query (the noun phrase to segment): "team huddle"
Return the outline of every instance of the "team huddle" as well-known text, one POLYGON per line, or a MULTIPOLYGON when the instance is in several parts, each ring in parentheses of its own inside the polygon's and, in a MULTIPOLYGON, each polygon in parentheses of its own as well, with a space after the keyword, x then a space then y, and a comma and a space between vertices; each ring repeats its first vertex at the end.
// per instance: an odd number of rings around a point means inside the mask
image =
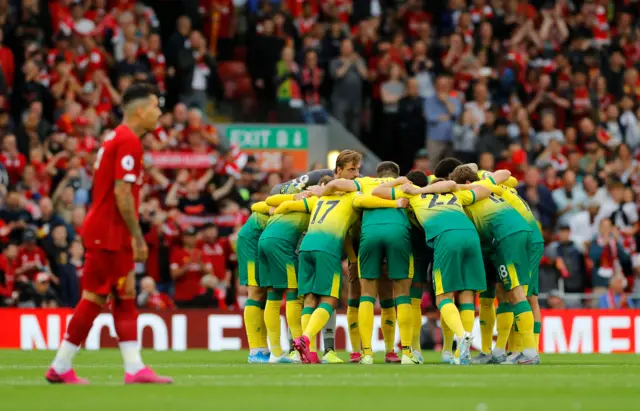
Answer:
POLYGON ((544 247, 541 231, 526 202, 520 198, 514 188, 517 182, 506 169, 488 173, 449 157, 438 163, 431 177, 417 170, 401 178, 397 164, 387 161, 379 163, 375 178, 359 176, 361 154, 345 149, 337 158, 335 170, 313 171, 297 179, 274 187, 266 201, 253 204, 251 217, 238 233, 237 252, 240 282, 249 289, 244 318, 250 351, 248 362, 253 363, 342 363, 334 349, 335 310, 341 295, 343 256, 349 261, 347 318, 352 351, 350 363, 374 364, 372 345, 375 301, 380 300, 382 331, 386 349, 385 362, 413 365, 424 363, 419 340, 422 323, 421 300, 424 284, 431 279, 441 317, 443 336, 442 361, 453 364, 539 364, 538 346, 541 322, 538 301, 538 269, 544 247), (482 353, 471 359, 472 330, 475 318, 475 299, 478 292, 480 299, 479 315, 482 338, 482 353), (282 298, 286 296, 286 318, 294 351, 285 354, 280 342, 281 334, 280 311, 282 298), (324 354, 321 361, 315 342, 321 330, 324 340, 324 354), (394 350, 396 324, 400 333, 401 357, 394 350), (493 348, 493 331, 497 322, 498 338, 493 348))

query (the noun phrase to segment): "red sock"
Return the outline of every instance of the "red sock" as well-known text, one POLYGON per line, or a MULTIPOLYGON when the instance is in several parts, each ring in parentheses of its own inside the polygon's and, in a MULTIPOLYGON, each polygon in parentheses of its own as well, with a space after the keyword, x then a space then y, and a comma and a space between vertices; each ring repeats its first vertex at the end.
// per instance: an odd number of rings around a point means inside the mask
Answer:
POLYGON ((73 316, 68 325, 66 335, 66 340, 77 346, 81 345, 86 338, 91 328, 96 317, 100 314, 102 307, 94 302, 85 299, 81 299, 74 311, 73 316))
POLYGON ((113 308, 114 326, 120 342, 131 341, 137 341, 137 320, 138 314, 135 303, 135 299, 123 299, 114 303, 113 308))

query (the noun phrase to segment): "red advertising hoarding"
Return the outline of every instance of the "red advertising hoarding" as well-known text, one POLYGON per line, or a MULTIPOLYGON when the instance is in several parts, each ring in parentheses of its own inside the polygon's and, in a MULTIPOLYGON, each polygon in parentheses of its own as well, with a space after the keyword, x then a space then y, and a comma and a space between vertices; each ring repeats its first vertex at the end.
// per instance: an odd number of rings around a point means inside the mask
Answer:
MULTIPOLYGON (((640 353, 640 310, 568 310, 564 311, 543 311, 541 351, 547 353, 640 353)), ((138 320, 138 328, 143 347, 163 351, 169 350, 180 351, 188 349, 207 349, 213 351, 242 349, 247 347, 242 313, 205 310, 182 310, 184 311, 142 312, 138 320)), ((31 350, 57 349, 71 315, 71 310, 65 309, 48 310, 42 309, 0 309, 0 323, 2 327, 0 334, 0 348, 31 350)), ((103 313, 97 319, 85 343, 85 348, 91 350, 117 346, 111 314, 103 313)), ((337 317, 336 349, 346 350, 348 341, 346 316, 340 313, 337 317)), ((384 345, 380 331, 380 317, 376 316, 373 346, 374 350, 384 350, 384 345)), ((480 344, 479 325, 477 321, 474 330, 476 345, 480 344)), ((282 342, 284 347, 288 345, 286 334, 283 332, 282 342)), ((283 316, 282 323, 284 332, 286 324, 283 316)))

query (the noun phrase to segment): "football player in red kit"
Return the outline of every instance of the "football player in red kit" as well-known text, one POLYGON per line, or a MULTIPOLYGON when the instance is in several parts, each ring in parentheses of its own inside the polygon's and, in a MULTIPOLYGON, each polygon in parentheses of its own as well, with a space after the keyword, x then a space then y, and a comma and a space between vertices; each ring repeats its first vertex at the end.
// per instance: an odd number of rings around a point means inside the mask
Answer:
POLYGON ((161 113, 156 92, 150 85, 136 84, 125 90, 122 98, 123 122, 104 138, 94 166, 93 201, 83 226, 83 241, 86 249, 82 298, 76 307, 59 350, 45 377, 50 383, 87 384, 87 380, 77 377, 72 367, 72 360, 111 293, 113 318, 125 369, 124 384, 147 383, 172 383, 172 378, 158 376, 142 362, 137 335, 137 318, 134 269, 134 262, 144 262, 147 258, 148 250, 138 221, 139 195, 142 176, 143 147, 140 139, 144 134, 155 129, 161 113))

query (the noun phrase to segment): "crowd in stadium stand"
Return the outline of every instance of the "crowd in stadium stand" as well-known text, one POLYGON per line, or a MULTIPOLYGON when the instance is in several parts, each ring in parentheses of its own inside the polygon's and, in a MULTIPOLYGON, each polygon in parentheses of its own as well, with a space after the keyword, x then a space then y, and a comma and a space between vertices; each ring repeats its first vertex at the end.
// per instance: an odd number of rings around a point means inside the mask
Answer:
POLYGON ((640 288, 640 266, 638 229, 640 128, 639 119, 640 78, 635 63, 640 55, 639 9, 636 1, 495 0, 404 1, 362 0, 202 1, 199 11, 168 11, 162 1, 102 0, 0 0, 0 199, 0 241, 0 305, 28 307, 74 306, 80 296, 83 262, 82 223, 91 199, 92 166, 102 137, 118 123, 120 93, 134 81, 152 81, 163 94, 165 111, 157 130, 142 139, 147 151, 209 154, 217 159, 214 167, 179 171, 147 165, 140 219, 150 250, 149 262, 136 268, 140 278, 138 304, 149 308, 242 306, 243 293, 234 276, 233 237, 248 216, 248 205, 267 196, 270 186, 294 176, 287 170, 265 174, 254 159, 236 150, 203 118, 209 97, 238 104, 249 113, 267 112, 263 120, 325 123, 330 113, 383 159, 397 161, 404 172, 414 168, 429 172, 440 158, 452 155, 488 170, 507 168, 522 182, 517 191, 531 206, 544 230, 547 248, 539 278, 547 307, 632 307, 635 301, 626 294, 640 288), (594 295, 587 302, 571 293, 594 295), (179 281, 171 281, 176 272, 187 272, 179 281), (227 69, 240 66, 246 77, 227 69))

